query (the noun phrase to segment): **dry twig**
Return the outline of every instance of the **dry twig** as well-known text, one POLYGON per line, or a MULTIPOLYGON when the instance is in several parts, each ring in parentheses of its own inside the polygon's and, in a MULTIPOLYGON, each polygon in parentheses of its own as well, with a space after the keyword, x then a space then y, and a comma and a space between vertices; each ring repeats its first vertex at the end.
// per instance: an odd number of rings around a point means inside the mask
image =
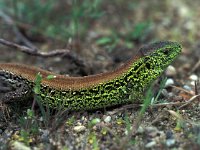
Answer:
POLYGON ((5 40, 0 38, 0 44, 7 46, 8 46, 15 49, 20 50, 20 51, 30 55, 45 57, 49 57, 61 55, 65 55, 70 53, 70 51, 65 49, 55 50, 53 50, 49 52, 41 52, 41 50, 29 48, 30 47, 22 46, 21 45, 5 40))
POLYGON ((185 89, 181 87, 173 86, 175 85, 172 85, 168 86, 179 90, 188 94, 192 96, 197 95, 193 93, 192 92, 185 89))
POLYGON ((199 95, 196 95, 192 97, 187 101, 186 100, 185 104, 182 105, 178 108, 180 109, 186 106, 192 102, 200 97, 200 93, 199 95))
POLYGON ((60 55, 69 57, 76 65, 81 66, 87 66, 85 62, 74 53, 67 49, 59 49, 53 50, 49 52, 43 52, 40 50, 34 45, 25 37, 24 36, 19 30, 17 26, 11 17, 2 11, 0 11, 0 16, 6 23, 12 27, 14 32, 16 35, 26 46, 22 46, 12 42, 2 39, 0 39, 0 44, 14 48, 23 52, 30 55, 45 57, 60 56, 60 55))
POLYGON ((35 49, 30 48, 26 46, 22 46, 18 44, 5 40, 1 38, 0 39, 0 44, 16 49, 27 54, 35 56, 48 57, 58 56, 63 55, 61 56, 66 56, 73 60, 75 64, 77 64, 79 66, 85 66, 85 64, 83 60, 79 58, 76 54, 72 53, 70 50, 66 49, 60 49, 52 50, 49 52, 43 52, 40 50, 35 48, 35 49))
MULTIPOLYGON (((199 95, 195 95, 193 96, 188 100, 184 102, 175 102, 163 103, 153 104, 148 107, 150 108, 160 107, 173 106, 180 106, 179 109, 184 107, 189 104, 195 100, 200 97, 200 93, 199 95)), ((121 111, 125 111, 123 110, 128 109, 137 108, 135 107, 139 108, 143 106, 143 104, 127 104, 129 105, 125 105, 120 108, 117 108, 110 112, 107 113, 110 115, 112 115, 121 111)))

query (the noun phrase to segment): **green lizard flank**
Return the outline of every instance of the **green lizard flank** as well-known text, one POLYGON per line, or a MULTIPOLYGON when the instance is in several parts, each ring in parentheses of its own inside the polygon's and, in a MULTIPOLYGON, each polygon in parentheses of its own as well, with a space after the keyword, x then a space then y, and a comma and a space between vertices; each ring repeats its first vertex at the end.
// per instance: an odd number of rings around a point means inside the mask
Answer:
POLYGON ((113 71, 105 73, 94 75, 82 77, 68 77, 43 70, 38 68, 26 66, 25 65, 4 63, 0 64, 0 81, 2 80, 7 83, 11 84, 15 89, 18 89, 18 91, 14 91, 8 92, 4 97, 4 101, 10 102, 17 99, 21 99, 24 100, 24 97, 28 97, 28 95, 33 95, 34 80, 39 71, 42 76, 41 87, 40 95, 44 104, 47 104, 51 107, 55 108, 61 105, 62 106, 67 109, 78 110, 85 110, 101 108, 112 106, 120 104, 131 103, 142 100, 144 90, 155 80, 178 55, 181 51, 181 47, 178 43, 174 42, 157 42, 152 44, 145 46, 139 50, 137 54, 133 57, 126 63, 120 67, 113 71), (46 76, 54 74, 55 78, 49 80, 46 76))

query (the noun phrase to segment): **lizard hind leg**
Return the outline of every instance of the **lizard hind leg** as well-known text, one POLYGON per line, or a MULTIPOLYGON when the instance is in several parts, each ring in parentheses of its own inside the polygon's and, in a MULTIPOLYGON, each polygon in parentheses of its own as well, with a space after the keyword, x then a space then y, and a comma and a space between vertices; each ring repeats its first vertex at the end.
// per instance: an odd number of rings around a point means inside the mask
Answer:
POLYGON ((7 73, 5 75, 5 72, 0 72, 0 101, 4 103, 9 103, 15 101, 19 101, 27 99, 31 96, 32 92, 32 90, 30 86, 25 82, 27 81, 21 80, 15 77, 11 74, 7 73))

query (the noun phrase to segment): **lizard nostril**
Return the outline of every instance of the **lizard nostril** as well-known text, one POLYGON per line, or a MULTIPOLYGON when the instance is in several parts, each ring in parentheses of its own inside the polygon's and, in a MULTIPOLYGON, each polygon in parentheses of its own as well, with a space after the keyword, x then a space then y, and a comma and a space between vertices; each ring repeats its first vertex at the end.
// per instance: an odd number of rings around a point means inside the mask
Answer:
POLYGON ((151 68, 151 65, 148 63, 146 63, 146 68, 149 69, 151 68))

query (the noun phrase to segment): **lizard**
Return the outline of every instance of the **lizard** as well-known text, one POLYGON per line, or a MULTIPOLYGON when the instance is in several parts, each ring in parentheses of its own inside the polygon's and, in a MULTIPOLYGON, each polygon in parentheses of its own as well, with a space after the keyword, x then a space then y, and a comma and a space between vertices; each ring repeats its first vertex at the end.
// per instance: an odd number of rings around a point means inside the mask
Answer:
POLYGON ((3 99, 4 102, 11 102, 17 100, 24 100, 34 94, 33 89, 35 85, 35 79, 37 74, 40 73, 42 77, 40 93, 38 95, 42 98, 42 103, 50 107, 55 108, 61 106, 66 109, 79 110, 86 110, 95 109, 129 103, 140 102, 143 97, 144 92, 155 79, 159 77, 162 73, 175 59, 181 52, 181 45, 176 42, 166 41, 162 41, 146 45, 139 49, 139 51, 129 60, 121 66, 111 71, 94 75, 90 75, 81 77, 69 77, 44 70, 36 67, 13 63, 0 63, 0 80, 2 80, 6 83, 10 84, 17 91, 11 91, 4 94, 3 99), (47 79, 48 75, 53 75, 53 79, 47 79))

